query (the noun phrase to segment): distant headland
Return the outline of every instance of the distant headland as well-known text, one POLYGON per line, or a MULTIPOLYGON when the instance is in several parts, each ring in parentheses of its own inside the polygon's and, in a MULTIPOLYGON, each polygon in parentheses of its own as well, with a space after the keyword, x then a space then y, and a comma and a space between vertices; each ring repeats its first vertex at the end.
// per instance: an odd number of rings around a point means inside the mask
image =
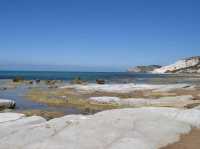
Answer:
POLYGON ((195 57, 191 57, 179 60, 173 64, 161 67, 162 66, 156 65, 140 66, 138 66, 131 68, 128 69, 128 72, 145 73, 161 73, 159 74, 166 73, 200 73, 200 56, 193 56, 195 57))

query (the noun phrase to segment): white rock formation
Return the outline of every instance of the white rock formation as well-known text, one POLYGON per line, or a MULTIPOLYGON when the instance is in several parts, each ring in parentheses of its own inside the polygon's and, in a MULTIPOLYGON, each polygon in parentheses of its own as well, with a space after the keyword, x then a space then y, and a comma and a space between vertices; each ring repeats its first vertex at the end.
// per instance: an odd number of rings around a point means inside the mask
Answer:
POLYGON ((116 103, 120 104, 122 99, 118 97, 103 96, 99 97, 91 97, 87 100, 93 101, 99 103, 103 103, 107 104, 116 103))
POLYGON ((15 104, 16 105, 15 101, 6 99, 0 99, 0 109, 9 108, 15 108, 15 104))
POLYGON ((104 96, 100 97, 92 97, 88 99, 91 101, 93 101, 98 103, 109 104, 115 104, 138 107, 147 106, 159 106, 178 107, 182 108, 188 105, 198 103, 200 104, 200 100, 194 100, 193 101, 194 97, 190 95, 183 95, 185 96, 180 96, 166 97, 162 97, 157 99, 153 99, 135 98, 127 98, 125 99, 117 97, 108 97, 104 96))
POLYGON ((5 113, 7 114, 3 113, 0 113, 0 123, 3 123, 11 121, 15 121, 24 117, 24 114, 10 113, 5 113))
POLYGON ((195 109, 184 110, 169 108, 138 108, 134 109, 120 109, 101 112, 91 116, 71 115, 51 120, 47 122, 42 117, 24 117, 23 115, 19 114, 4 113, 0 114, 0 148, 3 149, 78 149, 134 149, 132 148, 141 149, 158 149, 170 143, 178 141, 180 134, 189 133, 192 127, 200 127, 200 111, 195 109))
POLYGON ((192 85, 184 84, 169 84, 165 85, 141 84, 137 84, 130 83, 126 84, 106 84, 102 85, 96 84, 76 85, 66 85, 62 87, 60 87, 61 89, 70 88, 76 89, 77 91, 88 92, 93 92, 97 91, 104 92, 109 92, 124 93, 128 93, 133 91, 142 90, 147 90, 164 91, 170 91, 176 89, 181 89, 186 88, 191 86, 192 85))
POLYGON ((178 72, 189 73, 199 73, 200 71, 200 56, 198 57, 193 57, 177 61, 177 62, 171 65, 166 66, 156 69, 153 71, 151 72, 156 73, 174 73, 178 72))

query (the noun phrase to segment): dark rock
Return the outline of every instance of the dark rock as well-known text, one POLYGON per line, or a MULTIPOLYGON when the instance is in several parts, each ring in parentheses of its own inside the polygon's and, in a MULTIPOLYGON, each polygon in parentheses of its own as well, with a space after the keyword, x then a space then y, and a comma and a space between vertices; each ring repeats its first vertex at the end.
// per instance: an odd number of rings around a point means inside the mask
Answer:
POLYGON ((42 81, 38 79, 35 81, 37 84, 41 82, 42 81))
POLYGON ((33 81, 28 81, 30 82, 28 83, 32 85, 33 83, 33 81))
POLYGON ((20 76, 16 76, 13 80, 13 82, 20 82, 24 81, 24 78, 20 76))
POLYGON ((98 84, 105 84, 105 80, 103 80, 97 79, 96 82, 98 84))
POLYGON ((83 84, 87 82, 88 81, 83 80, 79 77, 76 78, 70 83, 75 84, 83 84))

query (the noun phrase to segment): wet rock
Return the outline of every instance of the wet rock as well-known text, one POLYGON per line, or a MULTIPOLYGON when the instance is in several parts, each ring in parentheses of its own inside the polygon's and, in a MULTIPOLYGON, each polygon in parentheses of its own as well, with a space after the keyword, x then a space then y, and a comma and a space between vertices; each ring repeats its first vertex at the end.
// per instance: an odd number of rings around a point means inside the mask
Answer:
POLYGON ((96 82, 98 84, 105 84, 106 81, 101 79, 97 79, 96 82))
POLYGON ((38 79, 34 81, 37 83, 37 84, 41 82, 42 81, 38 79))
POLYGON ((14 109, 16 105, 15 101, 6 99, 0 99, 0 109, 6 109, 7 108, 14 109))
POLYGON ((20 76, 16 76, 13 80, 13 82, 17 82, 15 83, 19 82, 23 82, 24 80, 24 78, 20 76))
POLYGON ((0 90, 5 91, 3 90, 7 90, 7 87, 0 87, 0 90))
POLYGON ((88 82, 84 80, 83 80, 79 77, 76 78, 70 83, 75 84, 84 84, 88 82))
POLYGON ((58 82, 55 80, 47 80, 45 81, 47 85, 54 85, 58 82))
POLYGON ((29 81, 29 84, 32 85, 33 85, 34 82, 33 81, 29 81))

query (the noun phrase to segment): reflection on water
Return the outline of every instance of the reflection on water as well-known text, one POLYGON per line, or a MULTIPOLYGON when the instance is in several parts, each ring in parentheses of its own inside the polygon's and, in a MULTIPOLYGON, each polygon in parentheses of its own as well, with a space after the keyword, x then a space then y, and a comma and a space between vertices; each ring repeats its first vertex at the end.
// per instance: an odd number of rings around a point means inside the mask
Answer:
POLYGON ((55 111, 62 112, 66 114, 80 114, 81 112, 81 111, 75 108, 71 107, 59 107, 47 106, 49 105, 33 102, 31 101, 26 99, 25 94, 27 92, 28 88, 28 86, 20 86, 18 87, 13 89, 3 90, 5 91, 0 91, 0 98, 10 99, 16 101, 16 111, 29 110, 35 110, 33 109, 48 111, 55 111))

